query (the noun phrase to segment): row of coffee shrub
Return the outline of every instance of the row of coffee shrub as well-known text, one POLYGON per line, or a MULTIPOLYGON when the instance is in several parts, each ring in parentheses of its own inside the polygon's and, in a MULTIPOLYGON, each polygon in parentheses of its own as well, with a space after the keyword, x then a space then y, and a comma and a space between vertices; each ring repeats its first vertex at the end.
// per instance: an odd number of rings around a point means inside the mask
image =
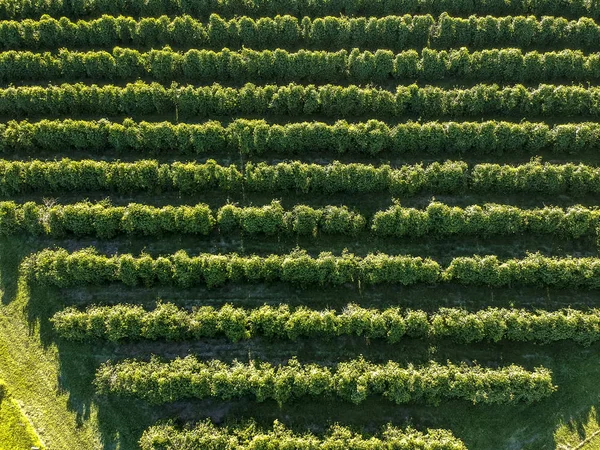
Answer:
MULTIPOLYGON (((0 235, 5 236, 24 234, 58 236, 71 235, 110 238, 123 233, 147 236, 168 233, 207 235, 216 230, 223 234, 240 231, 250 234, 280 234, 315 235, 319 233, 354 235, 366 228, 368 218, 343 206, 326 206, 319 209, 299 204, 286 211, 277 200, 268 205, 241 207, 231 204, 213 210, 206 204, 158 207, 134 203, 124 206, 113 206, 108 202, 93 203, 85 202, 64 205, 56 204, 43 205, 30 202, 19 204, 12 201, 0 202, 0 235)), ((529 233, 537 235, 553 235, 577 239, 583 236, 598 235, 600 210, 577 205, 566 208, 552 207, 524 209, 508 205, 493 204, 473 205, 463 208, 432 201, 425 209, 407 208, 397 203, 386 210, 376 212, 369 222, 370 231, 379 236, 410 237, 458 235, 492 236, 529 233)))
POLYGON ((357 163, 344 164, 337 161, 329 165, 309 164, 297 161, 272 165, 265 163, 222 166, 211 160, 204 163, 183 163, 161 164, 154 160, 141 160, 132 163, 89 160, 76 161, 64 159, 56 161, 22 161, 0 160, 0 194, 5 196, 42 191, 46 193, 71 192, 95 192, 102 191, 126 193, 175 191, 184 194, 194 194, 217 190, 233 193, 252 192, 345 193, 363 193, 388 192, 393 195, 414 195, 421 192, 444 193, 458 193, 467 190, 480 193, 528 193, 581 195, 600 192, 600 168, 581 164, 549 164, 536 160, 515 166, 485 163, 471 166, 462 161, 448 161, 441 163, 406 165, 396 168, 386 165, 376 166, 357 163))
POLYGON ((600 86, 552 85, 544 84, 528 88, 522 85, 503 87, 493 84, 480 84, 467 88, 443 88, 434 86, 402 85, 391 91, 382 88, 332 85, 269 85, 259 86, 249 83, 240 88, 224 87, 218 84, 196 87, 190 85, 182 87, 172 84, 169 88, 155 82, 149 84, 139 81, 125 86, 73 84, 11 87, 0 89, 0 114, 12 117, 48 115, 59 116, 103 115, 118 116, 125 114, 135 116, 169 114, 184 118, 230 117, 235 115, 287 116, 291 117, 313 115, 338 118, 370 115, 378 117, 397 118, 409 115, 425 118, 454 117, 479 117, 487 115, 582 116, 600 116, 600 86))
POLYGON ((236 119, 226 125, 214 120, 200 124, 161 122, 137 122, 127 118, 121 123, 101 119, 96 121, 66 119, 62 120, 43 120, 35 122, 15 120, 0 124, 0 152, 25 152, 29 155, 41 151, 55 152, 60 149, 101 153, 111 150, 122 153, 133 152, 143 155, 167 154, 206 155, 224 154, 231 151, 245 155, 260 155, 270 152, 286 155, 302 155, 311 152, 339 154, 353 153, 371 155, 387 152, 401 155, 410 153, 427 155, 460 154, 535 154, 544 150, 567 154, 600 151, 600 124, 591 122, 550 125, 538 122, 526 122, 516 123, 500 121, 468 122, 409 122, 392 125, 376 120, 355 123, 339 120, 332 124, 321 122, 304 122, 283 124, 269 123, 264 120, 236 119))
POLYGON ((182 250, 168 256, 153 257, 143 254, 138 257, 128 254, 110 256, 100 255, 92 248, 69 253, 66 249, 46 249, 25 258, 21 265, 21 273, 32 283, 43 286, 63 287, 120 282, 130 285, 174 285, 184 288, 200 285, 211 287, 221 286, 228 282, 262 283, 279 281, 300 286, 338 285, 357 282, 372 285, 385 283, 402 285, 448 283, 481 286, 538 286, 560 288, 599 289, 600 285, 600 258, 547 257, 537 253, 518 259, 499 260, 495 255, 464 257, 456 257, 445 267, 432 259, 405 255, 369 254, 363 258, 344 251, 339 257, 327 252, 313 258, 301 249, 285 255, 272 254, 266 257, 231 254, 202 254, 192 257, 182 250))
POLYGON ((470 52, 465 48, 450 51, 427 49, 421 51, 409 50, 396 54, 389 50, 380 49, 373 53, 356 49, 333 52, 302 50, 293 53, 282 49, 260 51, 245 49, 238 51, 189 50, 183 53, 166 48, 147 52, 116 47, 111 52, 101 51, 78 52, 64 49, 55 54, 13 50, 0 53, 0 82, 52 80, 133 80, 140 78, 169 82, 176 80, 191 82, 238 82, 242 81, 287 82, 382 82, 396 80, 426 80, 431 81, 454 79, 493 82, 520 82, 524 80, 534 82, 567 79, 571 81, 596 81, 600 79, 600 53, 586 55, 577 50, 540 53, 536 51, 524 53, 521 49, 498 49, 470 52))
POLYGON ((377 435, 368 437, 354 432, 348 428, 337 425, 331 426, 324 436, 316 436, 310 433, 294 434, 278 421, 274 422, 272 429, 260 430, 254 424, 242 427, 216 427, 209 420, 198 423, 192 428, 180 429, 169 423, 155 425, 145 430, 140 440, 141 450, 197 450, 203 448, 218 450, 258 450, 266 445, 271 449, 315 450, 320 449, 341 449, 370 450, 387 448, 397 450, 466 450, 464 443, 449 431, 438 429, 428 429, 426 433, 420 432, 410 427, 403 429, 397 428, 389 424, 377 435))
POLYGON ((207 205, 153 207, 149 205, 133 203, 126 206, 113 206, 106 202, 94 203, 86 202, 64 205, 43 205, 30 202, 23 204, 8 201, 0 203, 0 235, 26 234, 60 236, 71 234, 79 236, 94 236, 102 238, 109 238, 124 233, 148 236, 167 233, 207 235, 211 232, 217 230, 222 233, 241 231, 250 234, 265 234, 270 235, 284 233, 303 235, 316 235, 317 233, 354 235, 365 228, 366 220, 361 214, 351 211, 347 207, 327 206, 317 209, 306 205, 298 205, 286 211, 277 200, 260 207, 256 206, 242 207, 231 204, 213 210, 207 205))
POLYGON ((340 313, 333 310, 314 310, 303 307, 292 309, 286 304, 248 309, 227 304, 217 309, 210 306, 202 306, 190 312, 169 303, 159 303, 154 310, 148 311, 137 305, 92 306, 81 312, 72 306, 55 314, 51 320, 58 335, 66 339, 76 341, 91 341, 99 339, 113 341, 146 339, 175 341, 200 339, 224 336, 233 342, 260 336, 272 339, 323 338, 350 335, 363 336, 368 339, 383 339, 389 343, 397 343, 406 338, 433 339, 448 339, 465 344, 484 341, 497 342, 503 340, 523 342, 550 343, 569 339, 586 346, 600 339, 600 309, 587 311, 564 309, 555 311, 489 308, 473 312, 455 308, 442 308, 434 313, 396 308, 368 309, 350 303, 340 313))
POLYGON ((156 404, 188 399, 214 398, 226 400, 250 396, 257 401, 274 400, 281 404, 308 397, 318 398, 333 397, 359 405, 372 395, 380 395, 397 404, 416 402, 436 405, 443 401, 461 399, 477 404, 504 404, 529 403, 547 398, 555 390, 550 371, 541 367, 530 371, 514 365, 493 369, 476 366, 431 363, 421 367, 411 365, 404 367, 393 361, 378 366, 361 358, 339 363, 333 368, 312 364, 301 365, 295 358, 284 365, 274 366, 266 362, 245 364, 238 362, 229 365, 217 360, 203 362, 191 356, 164 363, 155 357, 148 362, 132 360, 116 363, 109 362, 102 365, 96 373, 95 383, 98 393, 137 398, 156 404))
POLYGON ((116 15, 123 14, 138 17, 148 17, 166 15, 172 16, 186 14, 205 20, 214 12, 228 17, 244 15, 256 18, 285 14, 300 16, 376 16, 430 13, 436 15, 446 12, 457 16, 482 15, 499 15, 516 14, 546 16, 563 16, 573 18, 588 16, 596 19, 600 18, 597 0, 533 0, 489 1, 475 3, 471 0, 371 0, 367 2, 360 0, 164 0, 157 1, 135 0, 0 0, 0 19, 12 19, 17 20, 29 18, 37 19, 44 13, 55 17, 88 18, 108 14, 116 15))
POLYGON ((165 16, 137 20, 131 17, 104 15, 98 19, 73 21, 65 17, 57 19, 44 15, 40 20, 0 21, 0 49, 6 49, 109 48, 119 45, 147 48, 170 45, 180 48, 199 48, 206 47, 214 49, 247 47, 259 49, 302 48, 335 50, 350 48, 403 50, 407 48, 431 47, 441 49, 462 47, 477 48, 494 48, 511 46, 521 48, 565 48, 595 50, 600 39, 600 27, 593 19, 585 17, 570 21, 561 17, 508 16, 498 17, 493 16, 460 18, 443 13, 436 19, 432 15, 369 17, 350 18, 330 16, 314 18, 285 15, 255 19, 245 16, 226 20, 212 13, 207 21, 197 20, 188 15, 172 18, 165 16))

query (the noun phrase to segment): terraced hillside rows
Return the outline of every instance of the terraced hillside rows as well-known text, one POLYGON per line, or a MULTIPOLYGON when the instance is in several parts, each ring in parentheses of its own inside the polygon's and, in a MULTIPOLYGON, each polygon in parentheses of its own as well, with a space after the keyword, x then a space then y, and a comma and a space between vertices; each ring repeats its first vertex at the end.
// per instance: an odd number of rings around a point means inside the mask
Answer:
POLYGON ((10 449, 33 442, 45 449, 191 450, 196 449, 421 449, 425 450, 595 448, 600 368, 600 156, 600 6, 595 1, 269 0, 0 0, 0 381, 0 439, 11 432, 10 449), (26 435, 14 436, 18 424, 26 435))

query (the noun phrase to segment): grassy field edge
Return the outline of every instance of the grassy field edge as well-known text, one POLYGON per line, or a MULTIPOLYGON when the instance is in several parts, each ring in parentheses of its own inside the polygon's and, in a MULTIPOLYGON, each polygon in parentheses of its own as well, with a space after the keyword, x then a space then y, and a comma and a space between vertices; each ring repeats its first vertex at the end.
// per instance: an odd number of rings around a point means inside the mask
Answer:
MULTIPOLYGON (((26 315, 28 293, 26 288, 17 288, 14 293, 15 298, 5 298, 10 295, 6 288, 6 276, 2 280, 0 312, 0 376, 8 385, 12 399, 18 401, 22 412, 32 425, 42 442, 49 448, 55 450, 89 449, 102 448, 101 440, 95 426, 96 411, 93 405, 86 411, 75 411, 70 406, 69 394, 61 390, 59 376, 59 365, 58 352, 54 346, 45 347, 41 341, 37 325, 28 323, 26 315)), ((7 256, 6 249, 0 253, 0 260, 7 256)))

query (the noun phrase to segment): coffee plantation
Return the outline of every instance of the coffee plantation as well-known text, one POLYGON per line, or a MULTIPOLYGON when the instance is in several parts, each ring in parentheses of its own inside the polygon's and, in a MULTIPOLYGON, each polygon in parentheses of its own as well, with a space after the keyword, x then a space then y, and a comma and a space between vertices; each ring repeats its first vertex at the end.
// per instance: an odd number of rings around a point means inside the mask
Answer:
POLYGON ((600 398, 600 208, 600 2, 589 0, 0 0, 0 446, 61 450, 265 450, 338 450, 591 449, 598 445, 594 421, 600 398))

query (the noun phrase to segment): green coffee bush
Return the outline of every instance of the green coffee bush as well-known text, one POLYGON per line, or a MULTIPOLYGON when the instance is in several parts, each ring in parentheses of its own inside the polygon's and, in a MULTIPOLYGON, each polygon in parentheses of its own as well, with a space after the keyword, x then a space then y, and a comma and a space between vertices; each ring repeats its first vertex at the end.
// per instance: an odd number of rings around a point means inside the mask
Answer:
POLYGON ((54 151, 58 148, 99 153, 108 150, 146 155, 165 154, 175 152, 187 155, 224 154, 230 151, 250 155, 258 155, 268 152, 297 155, 317 150, 343 154, 350 153, 373 155, 383 152, 398 154, 476 154, 480 155, 501 154, 535 154, 543 150, 551 150, 557 153, 573 154, 600 150, 600 125, 593 123, 560 124, 550 127, 544 123, 487 121, 483 122, 409 122, 391 126, 377 120, 355 123, 340 120, 331 125, 321 122, 305 122, 280 125, 260 120, 237 119, 226 125, 213 121, 198 124, 162 122, 152 123, 127 119, 120 123, 105 120, 89 121, 68 119, 62 120, 44 120, 38 122, 12 121, 0 125, 0 151, 33 154, 40 151, 54 151))
POLYGON ((351 335, 362 336, 368 339, 382 339, 391 344, 397 343, 406 337, 425 339, 448 339, 465 344, 484 341, 495 342, 506 340, 522 342, 550 343, 565 340, 572 340, 585 346, 600 340, 600 315, 598 310, 585 311, 568 309, 554 311, 490 308, 472 312, 456 308, 442 308, 435 313, 389 308, 384 310, 363 308, 351 303, 339 312, 331 310, 313 310, 305 307, 291 308, 285 304, 248 309, 227 304, 218 309, 205 305, 188 312, 170 303, 159 303, 155 309, 150 311, 136 305, 92 306, 83 311, 70 307, 56 313, 51 320, 58 335, 66 339, 76 341, 91 341, 100 339, 112 341, 147 339, 152 340, 193 340, 224 336, 233 342, 263 335, 269 339, 328 338, 351 335))
POLYGON ((33 203, 19 204, 8 201, 0 203, 0 235, 7 236, 19 234, 46 234, 52 236, 61 236, 71 234, 78 236, 96 236, 102 238, 110 238, 123 233, 148 236, 159 235, 165 233, 181 233, 201 235, 209 235, 217 226, 221 233, 228 233, 239 230, 249 234, 265 234, 270 235, 282 233, 297 234, 355 234, 364 228, 366 221, 364 217, 343 207, 328 206, 321 209, 314 209, 304 205, 298 205, 286 212, 277 201, 261 207, 240 207, 229 204, 213 212, 205 203, 192 206, 168 206, 159 208, 147 205, 132 203, 126 206, 113 206, 107 201, 97 203, 83 202, 65 205, 37 205, 33 203), (309 211, 316 220, 309 220, 307 210, 309 211), (304 223, 309 221, 309 231, 304 223))
MULTIPOLYGON (((388 192, 393 195, 412 195, 425 191, 443 194, 470 191, 481 193, 539 193, 580 195, 600 193, 600 168, 581 164, 549 164, 536 160, 516 166, 485 163, 469 167, 465 162, 449 161, 442 163, 407 165, 394 168, 388 165, 376 166, 357 163, 342 164, 336 161, 328 165, 308 164, 297 161, 270 165, 266 163, 248 163, 243 167, 218 165, 213 159, 203 163, 183 163, 161 164, 152 160, 141 160, 134 163, 112 162, 89 160, 75 161, 63 159, 58 161, 18 161, 0 160, 0 194, 6 196, 41 191, 48 193, 76 191, 112 191, 121 193, 177 191, 187 195, 214 190, 229 192, 267 192, 288 191, 306 193, 363 193, 388 192)), ((351 215, 341 210, 331 210, 330 224, 335 228, 334 219, 351 219, 351 215)))
POLYGON ((314 258, 300 249, 286 255, 271 255, 267 257, 206 254, 191 257, 183 250, 167 257, 153 258, 145 254, 137 258, 128 254, 108 257, 99 254, 92 248, 69 253, 66 249, 48 250, 29 255, 21 264, 21 272, 29 281, 42 286, 66 287, 87 284, 101 284, 120 281, 130 285, 172 284, 184 288, 204 284, 210 287, 220 286, 228 282, 260 282, 281 281, 301 286, 318 285, 339 285, 360 281, 367 284, 387 283, 409 285, 420 283, 432 284, 441 282, 491 286, 538 286, 558 288, 600 289, 600 259, 595 257, 579 258, 568 257, 564 258, 546 257, 538 253, 530 254, 521 259, 499 260, 495 255, 454 258, 445 269, 432 259, 402 255, 370 254, 362 258, 346 252, 339 257, 325 252, 314 258))
MULTIPOLYGON (((292 2, 285 0, 214 0, 198 2, 189 0, 152 2, 141 0, 70 0, 33 0, 27 1, 1 0, 0 5, 0 19, 19 20, 28 18, 37 19, 44 14, 56 17, 64 16, 72 18, 94 18, 105 14, 147 17, 189 15, 206 21, 214 13, 229 17, 245 15, 255 18, 288 14, 299 17, 343 16, 351 17, 396 15, 423 13, 438 15, 445 12, 455 15, 465 17, 475 14, 480 16, 516 14, 542 16, 558 16, 576 19, 581 17, 600 18, 596 3, 582 0, 568 0, 564 1, 544 0, 533 2, 526 0, 518 0, 509 2, 484 2, 474 3, 468 0, 374 0, 367 2, 356 0, 349 1, 315 0, 300 0, 292 2)), ((244 33, 255 34, 255 29, 247 30, 247 24, 244 33)), ((176 28, 176 34, 184 33, 183 29, 176 28)))
MULTIPOLYGON (((218 84, 197 87, 172 85, 168 87, 155 83, 138 82, 124 86, 85 84, 81 83, 52 86, 23 86, 0 89, 0 114, 11 117, 65 115, 73 117, 94 115, 113 116, 176 115, 177 119, 239 116, 244 115, 281 116, 293 117, 311 115, 334 118, 371 116, 389 119, 410 116, 424 119, 446 117, 480 117, 486 115, 506 116, 527 115, 550 117, 596 116, 600 115, 600 106, 594 101, 600 91, 598 86, 555 85, 541 84, 534 88, 521 85, 503 87, 493 84, 479 84, 472 87, 443 89, 437 86, 399 85, 394 92, 382 88, 332 85, 257 85, 249 83, 240 88, 224 87, 218 84)), ((376 153, 379 144, 375 141, 366 147, 376 153)))
POLYGON ((169 423, 155 425, 145 430, 140 440, 141 450, 189 450, 211 447, 226 450, 241 450, 253 448, 264 443, 275 449, 290 447, 299 450, 334 448, 365 448, 369 446, 376 448, 393 448, 397 450, 466 450, 465 445, 461 440, 453 436, 451 432, 439 429, 428 429, 425 434, 412 428, 400 429, 388 424, 379 435, 368 438, 352 431, 348 428, 337 425, 330 427, 325 435, 318 437, 312 434, 294 434, 278 421, 274 422, 272 429, 262 431, 253 424, 237 428, 217 427, 208 420, 197 424, 192 428, 180 429, 169 423))
POLYGON ((371 229, 378 236, 418 237, 429 235, 445 236, 450 235, 473 235, 486 237, 492 235, 511 235, 527 233, 545 235, 565 236, 571 239, 575 239, 585 236, 594 236, 600 219, 600 211, 577 205, 566 208, 550 207, 531 209, 523 209, 509 205, 489 204, 469 206, 465 208, 453 207, 434 201, 424 210, 403 207, 397 204, 384 211, 378 211, 373 217, 371 229))
POLYGON ((137 398, 156 404, 194 398, 201 399, 210 397, 225 400, 251 396, 257 401, 274 400, 281 404, 309 397, 316 398, 333 397, 358 405, 372 395, 380 395, 397 404, 413 402, 437 405, 443 401, 459 399, 486 404, 503 404, 530 403, 547 397, 555 390, 549 369, 537 368, 531 372, 514 365, 497 369, 450 364, 443 366, 433 362, 421 367, 403 367, 392 361, 378 366, 361 358, 340 363, 331 368, 314 364, 303 365, 293 358, 285 365, 274 366, 266 362, 245 364, 238 362, 229 365, 217 360, 202 362, 191 356, 163 362, 154 356, 149 362, 128 360, 115 364, 110 362, 102 365, 96 373, 95 383, 98 394, 137 398))
POLYGON ((227 49, 219 51, 193 49, 186 52, 175 52, 170 47, 144 52, 116 47, 111 52, 101 51, 80 52, 61 50, 58 54, 11 50, 0 54, 0 81, 6 82, 26 80, 36 81, 57 80, 77 81, 84 79, 98 81, 129 80, 141 78, 167 83, 173 80, 183 80, 191 83, 242 80, 256 82, 352 82, 357 83, 420 79, 430 81, 454 79, 494 82, 549 81, 557 80, 590 81, 600 79, 600 59, 597 54, 585 55, 580 50, 563 50, 559 52, 525 52, 515 48, 486 50, 470 52, 465 48, 458 50, 443 50, 423 49, 420 55, 413 49, 396 54, 388 50, 364 51, 354 49, 350 52, 343 50, 335 52, 302 50, 294 53, 279 49, 258 51, 246 49, 235 52, 227 49), (219 68, 213 71, 196 69, 213 65, 219 68), (528 63, 533 59, 539 62, 534 66, 528 63))
MULTIPOLYGON (((531 16, 478 17, 473 15, 468 18, 452 17, 445 11, 436 19, 431 15, 388 15, 383 17, 357 18, 324 16, 321 10, 316 18, 279 15, 255 19, 239 16, 240 12, 235 10, 235 18, 227 20, 212 12, 207 21, 201 21, 186 15, 170 18, 164 14, 155 18, 147 17, 137 20, 130 17, 104 15, 96 19, 73 21, 67 18, 56 19, 45 15, 38 20, 14 21, 0 21, 0 41, 2 49, 77 48, 109 48, 119 45, 131 45, 135 47, 152 48, 167 45, 186 48, 200 48, 207 47, 215 49, 248 47, 253 48, 303 48, 334 49, 354 47, 369 49, 389 49, 394 50, 429 47, 443 49, 462 47, 475 48, 491 48, 511 46, 520 48, 541 47, 594 49, 600 35, 600 28, 593 19, 585 17, 570 21, 562 17, 545 17, 538 19, 531 16)), ((363 59, 362 63, 372 64, 385 71, 386 65, 376 57, 363 59)), ((171 60, 160 55, 152 62, 155 67, 168 66, 171 60)), ((274 69, 278 68, 278 60, 274 59, 274 69)))

